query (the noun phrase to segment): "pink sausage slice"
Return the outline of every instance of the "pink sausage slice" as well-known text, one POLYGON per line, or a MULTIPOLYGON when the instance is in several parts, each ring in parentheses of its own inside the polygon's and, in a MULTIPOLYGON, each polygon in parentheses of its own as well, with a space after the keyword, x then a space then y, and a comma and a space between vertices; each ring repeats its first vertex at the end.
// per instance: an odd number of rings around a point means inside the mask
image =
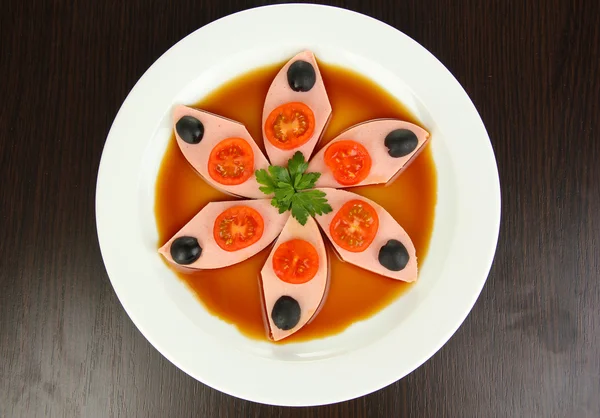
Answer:
POLYGON ((237 185, 224 185, 213 180, 208 171, 208 163, 211 150, 220 142, 228 138, 241 138, 247 141, 254 153, 254 170, 267 168, 269 164, 265 156, 252 138, 243 124, 211 113, 181 105, 173 110, 173 125, 178 145, 187 160, 200 175, 209 183, 216 188, 232 194, 249 198, 264 198, 265 196, 258 188, 259 186, 253 173, 244 183, 237 185), (200 121, 205 129, 201 140, 195 144, 188 143, 181 138, 177 131, 176 124, 183 116, 190 116, 200 121))
POLYGON ((327 285, 328 275, 328 264, 327 255, 321 234, 314 218, 309 218, 306 225, 302 226, 294 218, 290 216, 270 255, 261 271, 263 294, 269 328, 270 339, 277 341, 292 335, 310 321, 317 311, 323 300, 327 285), (313 245, 319 257, 319 265, 316 275, 309 281, 302 284, 292 284, 282 281, 275 273, 273 269, 273 257, 277 247, 293 239, 301 239, 307 241, 313 245), (273 320, 273 312, 275 305, 282 297, 289 301, 291 297, 300 305, 300 316, 297 324, 290 329, 281 329, 276 326, 273 320))
POLYGON ((314 54, 307 50, 297 55, 284 65, 275 78, 268 91, 264 105, 262 121, 263 135, 266 151, 272 165, 286 166, 288 161, 296 151, 301 151, 308 161, 329 120, 332 110, 314 54), (272 111, 280 105, 292 102, 300 102, 308 106, 314 114, 315 120, 315 125, 313 134, 307 142, 300 146, 291 150, 283 150, 276 147, 267 139, 265 129, 265 122, 272 111), (304 61, 312 65, 316 78, 314 85, 307 91, 294 91, 290 86, 288 80, 288 68, 297 61, 304 61))
MULTIPOLYGON (((373 184, 386 183, 404 168, 423 149, 429 138, 429 133, 423 129, 411 123, 394 119, 378 119, 359 124, 345 131, 335 138, 315 155, 310 162, 307 172, 322 172, 321 176, 317 182, 315 187, 332 187, 336 188, 351 187, 373 184), (335 179, 330 169, 325 162, 324 157, 326 150, 334 143, 344 140, 356 141, 365 147, 371 156, 372 164, 369 174, 365 179, 352 186, 342 185, 335 179), (395 131, 402 138, 408 138, 413 140, 412 144, 404 142, 409 148, 404 148, 405 152, 415 146, 413 150, 407 154, 400 152, 395 153, 386 144, 386 137, 395 131), (391 156, 390 153, 396 155, 396 157, 391 156)), ((393 133, 388 141, 388 145, 393 144, 393 133)))
POLYGON ((331 213, 316 217, 318 223, 333 245, 342 259, 347 262, 373 272, 393 279, 411 282, 417 280, 417 260, 415 248, 409 236, 404 230, 385 209, 373 201, 348 191, 323 188, 321 190, 326 193, 327 199, 333 210, 331 213), (330 234, 330 225, 338 210, 347 202, 355 199, 362 200, 370 204, 376 211, 379 218, 379 226, 375 237, 371 244, 362 252, 350 252, 337 245, 330 234), (388 269, 379 263, 379 255, 381 248, 390 240, 396 240, 402 243, 408 253, 408 263, 401 271, 393 271, 388 269))
POLYGON ((270 244, 282 230, 290 213, 279 214, 277 209, 272 206, 269 199, 260 200, 248 200, 221 202, 212 202, 208 204, 189 222, 166 243, 159 251, 171 264, 178 265, 171 256, 171 245, 178 237, 192 237, 196 239, 201 248, 200 257, 192 263, 181 266, 193 269, 213 269, 225 267, 244 261, 262 250, 270 244), (216 218, 227 209, 236 206, 248 206, 254 209, 262 215, 264 222, 264 230, 260 239, 248 247, 232 252, 223 250, 215 241, 213 235, 213 229, 216 218))

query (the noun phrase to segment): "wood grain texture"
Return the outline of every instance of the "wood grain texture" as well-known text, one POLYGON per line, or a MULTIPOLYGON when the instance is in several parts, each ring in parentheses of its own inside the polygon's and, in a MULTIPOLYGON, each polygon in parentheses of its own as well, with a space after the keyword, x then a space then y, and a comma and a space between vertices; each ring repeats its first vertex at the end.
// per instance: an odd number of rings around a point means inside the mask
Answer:
POLYGON ((596 0, 470 0, 447 2, 436 0, 355 0, 326 2, 368 14, 402 30, 436 55, 460 81, 479 110, 493 142, 501 175, 503 220, 497 256, 488 281, 476 305, 462 327, 432 359, 404 379, 376 393, 352 401, 324 407, 291 409, 265 406, 230 397, 194 381, 163 358, 134 327, 117 300, 103 266, 96 237, 94 213, 95 179, 104 141, 119 106, 142 73, 175 42, 202 25, 233 12, 268 3, 260 1, 224 0, 110 0, 93 2, 78 0, 5 0, 0 3, 0 315, 0 417, 241 417, 245 418, 486 417, 600 417, 600 95, 600 3, 596 0))

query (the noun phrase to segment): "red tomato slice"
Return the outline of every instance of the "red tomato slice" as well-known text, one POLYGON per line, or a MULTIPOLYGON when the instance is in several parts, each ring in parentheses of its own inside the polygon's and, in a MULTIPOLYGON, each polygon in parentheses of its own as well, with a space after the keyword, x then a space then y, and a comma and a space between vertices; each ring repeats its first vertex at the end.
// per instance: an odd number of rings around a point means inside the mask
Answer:
POLYGON ((223 250, 233 252, 245 248, 255 243, 262 237, 264 230, 264 220, 260 213, 251 207, 245 206, 234 206, 224 211, 216 218, 213 228, 213 235, 216 242, 223 250))
POLYGON ((361 144, 355 141, 349 140, 343 140, 332 143, 326 150, 324 156, 325 163, 331 171, 336 181, 343 185, 355 185, 362 181, 369 175, 372 164, 372 160, 366 148, 361 144))
POLYGON ((368 203, 362 200, 356 199, 347 202, 341 207, 335 215, 330 225, 330 234, 334 242, 345 250, 353 252, 362 252, 369 246, 375 237, 378 230, 379 222, 378 216, 375 209, 368 203))
POLYGON ((266 119, 265 128, 266 137, 271 144, 277 148, 284 150, 290 150, 298 147, 309 141, 313 134, 315 125, 315 119, 313 111, 306 105, 300 102, 290 102, 282 105, 273 110, 266 119))
POLYGON ((237 185, 243 183, 254 174, 254 153, 252 148, 248 142, 241 138, 228 138, 218 143, 213 149, 210 154, 208 164, 208 172, 212 179, 221 184, 226 185, 237 185))
POLYGON ((319 267, 319 256, 314 246, 310 243, 304 240, 298 239, 292 239, 280 245, 276 250, 273 256, 273 269, 278 278, 285 282, 293 284, 300 284, 305 283, 313 279, 317 272, 319 267))

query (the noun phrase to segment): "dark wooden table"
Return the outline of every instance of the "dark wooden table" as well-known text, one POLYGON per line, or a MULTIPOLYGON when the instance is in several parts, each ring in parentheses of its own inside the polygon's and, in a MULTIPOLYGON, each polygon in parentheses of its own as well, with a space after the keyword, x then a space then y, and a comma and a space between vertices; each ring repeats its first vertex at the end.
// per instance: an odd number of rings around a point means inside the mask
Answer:
POLYGON ((376 417, 600 417, 600 6, 598 0, 474 0, 449 2, 438 0, 353 0, 328 2, 369 14, 398 28, 430 50, 455 74, 479 109, 494 146, 501 176, 503 220, 497 256, 487 283, 472 313, 452 339, 426 364, 402 380, 374 394, 345 403, 317 408, 290 409, 260 405, 230 397, 193 380, 162 357, 135 328, 114 294, 100 256, 94 217, 95 180, 104 141, 119 106, 142 73, 175 42, 204 24, 230 13, 269 2, 233 0, 129 0, 125 1, 35 0, 2 0, 0 10, 0 417, 239 417, 248 418, 303 417, 351 418, 376 417))

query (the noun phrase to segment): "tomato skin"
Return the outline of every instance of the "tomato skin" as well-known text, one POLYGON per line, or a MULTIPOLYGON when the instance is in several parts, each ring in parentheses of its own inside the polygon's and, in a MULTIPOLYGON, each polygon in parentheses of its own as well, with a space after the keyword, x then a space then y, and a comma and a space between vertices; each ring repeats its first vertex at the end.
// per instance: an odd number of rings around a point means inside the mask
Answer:
POLYGON ((233 252, 247 247, 255 243, 262 237, 264 230, 264 220, 261 214, 252 207, 240 205, 228 208, 219 215, 215 220, 213 228, 213 236, 218 246, 226 251, 233 252))
POLYGON ((314 278, 318 270, 320 261, 317 251, 313 245, 307 241, 300 239, 293 239, 283 243, 277 247, 272 259, 273 269, 277 277, 286 283, 297 284, 306 283, 314 278))
POLYGON ((343 249, 352 252, 361 252, 367 249, 374 239, 377 233, 379 225, 379 220, 375 208, 364 200, 356 199, 347 202, 340 208, 331 221, 329 229, 330 234, 334 242, 343 249))
POLYGON ((372 159, 367 149, 361 144, 355 141, 349 140, 341 140, 333 143, 327 147, 324 156, 325 163, 331 171, 336 181, 341 184, 348 186, 357 184, 364 180, 369 175, 372 165, 372 159))
POLYGON ((266 119, 264 129, 267 140, 275 147, 282 150, 291 150, 301 146, 310 140, 313 135, 315 126, 315 117, 313 112, 306 104, 299 102, 290 102, 279 106, 272 111, 266 119))
POLYGON ((253 175, 254 171, 254 152, 250 144, 245 139, 232 137, 225 139, 218 143, 212 150, 209 157, 208 166, 208 171, 211 178, 219 184, 228 185, 238 185, 243 183, 253 175))

